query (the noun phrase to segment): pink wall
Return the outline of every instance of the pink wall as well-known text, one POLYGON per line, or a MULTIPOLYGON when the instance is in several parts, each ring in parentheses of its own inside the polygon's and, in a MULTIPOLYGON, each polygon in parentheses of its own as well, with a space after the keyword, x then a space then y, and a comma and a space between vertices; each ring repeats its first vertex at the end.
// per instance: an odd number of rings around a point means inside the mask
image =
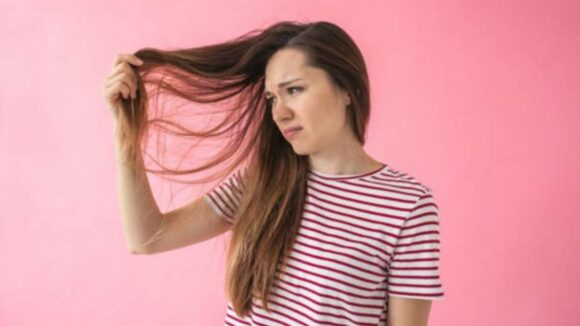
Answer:
MULTIPOLYGON (((0 198, 2 205, 0 224, 0 325, 220 325, 224 314, 222 238, 155 256, 132 256, 126 248, 117 205, 111 119, 101 95, 102 82, 110 70, 115 54, 145 47, 189 47, 223 40, 282 19, 330 20, 344 27, 358 42, 366 58, 371 78, 373 113, 367 148, 372 155, 418 178, 433 189, 440 208, 442 244, 441 273, 447 299, 433 304, 430 325, 573 325, 579 318, 572 314, 580 301, 580 226, 577 201, 580 197, 579 151, 580 98, 580 1, 247 1, 83 1, 39 1, 3 0, 0 4, 0 155, 0 198)), ((161 207, 167 207, 168 186, 154 183, 161 207)))

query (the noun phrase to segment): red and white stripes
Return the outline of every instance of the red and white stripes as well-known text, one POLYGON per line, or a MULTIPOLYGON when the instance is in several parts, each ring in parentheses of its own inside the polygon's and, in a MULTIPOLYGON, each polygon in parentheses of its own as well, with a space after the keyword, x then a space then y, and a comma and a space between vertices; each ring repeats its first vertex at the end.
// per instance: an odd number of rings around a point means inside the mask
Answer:
MULTIPOLYGON (((364 174, 346 176, 332 175, 309 171, 307 195, 301 224, 296 241, 292 249, 287 270, 276 278, 270 298, 271 314, 264 310, 256 299, 250 318, 243 320, 236 315, 228 302, 225 319, 225 325, 343 325, 347 324, 366 325, 386 325, 388 296, 434 300, 444 299, 444 295, 439 276, 439 224, 438 209, 430 189, 410 177, 385 165, 378 170, 364 174)), ((242 176, 245 170, 240 169, 221 184, 205 195, 206 200, 216 212, 230 223, 234 223, 233 216, 243 188, 242 176)))

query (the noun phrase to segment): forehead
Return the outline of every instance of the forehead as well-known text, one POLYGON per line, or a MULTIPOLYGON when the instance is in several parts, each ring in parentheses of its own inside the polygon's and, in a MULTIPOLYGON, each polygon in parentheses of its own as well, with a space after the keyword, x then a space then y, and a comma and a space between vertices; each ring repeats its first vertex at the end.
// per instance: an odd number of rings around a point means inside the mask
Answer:
POLYGON ((297 78, 308 79, 312 73, 311 68, 305 65, 306 58, 301 51, 294 49, 283 49, 276 52, 269 60, 266 66, 265 73, 265 85, 267 90, 276 90, 278 83, 297 78))

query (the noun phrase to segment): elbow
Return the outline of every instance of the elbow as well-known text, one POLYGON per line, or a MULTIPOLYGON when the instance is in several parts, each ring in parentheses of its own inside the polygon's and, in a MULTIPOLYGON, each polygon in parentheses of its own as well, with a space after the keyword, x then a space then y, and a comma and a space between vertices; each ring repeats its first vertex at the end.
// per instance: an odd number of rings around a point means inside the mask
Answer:
POLYGON ((148 252, 145 248, 137 246, 130 246, 129 248, 129 252, 134 255, 147 255, 148 253, 148 252))

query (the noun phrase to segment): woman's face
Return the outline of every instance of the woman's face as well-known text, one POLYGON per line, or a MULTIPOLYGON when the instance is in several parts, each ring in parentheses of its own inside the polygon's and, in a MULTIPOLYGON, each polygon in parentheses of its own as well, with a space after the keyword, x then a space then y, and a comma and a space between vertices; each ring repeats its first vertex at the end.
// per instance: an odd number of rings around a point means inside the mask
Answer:
POLYGON ((332 84, 330 78, 324 70, 305 65, 305 57, 300 50, 292 49, 282 49, 275 53, 270 59, 266 67, 265 78, 265 96, 270 105, 272 116, 282 135, 287 128, 301 127, 300 131, 291 135, 285 135, 286 140, 290 143, 296 153, 300 155, 308 155, 317 153, 338 144, 352 133, 347 123, 346 116, 346 106, 350 101, 349 95, 332 84))

